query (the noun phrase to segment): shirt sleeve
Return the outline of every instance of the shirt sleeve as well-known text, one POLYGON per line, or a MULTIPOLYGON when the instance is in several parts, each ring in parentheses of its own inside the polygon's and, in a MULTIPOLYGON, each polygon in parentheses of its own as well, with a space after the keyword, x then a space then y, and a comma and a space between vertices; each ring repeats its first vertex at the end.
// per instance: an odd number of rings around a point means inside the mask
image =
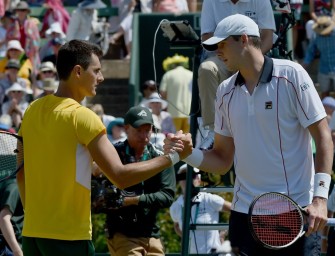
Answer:
POLYGON ((80 107, 76 112, 75 120, 75 124, 78 137, 79 141, 84 145, 87 146, 96 136, 102 132, 106 133, 106 129, 100 118, 92 111, 89 109, 85 107, 80 107))

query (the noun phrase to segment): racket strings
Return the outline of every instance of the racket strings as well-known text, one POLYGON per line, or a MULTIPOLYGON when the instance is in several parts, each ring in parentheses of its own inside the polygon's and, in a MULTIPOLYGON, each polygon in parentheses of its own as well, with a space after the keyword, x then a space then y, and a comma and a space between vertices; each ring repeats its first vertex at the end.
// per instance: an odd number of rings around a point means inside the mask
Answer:
POLYGON ((23 144, 16 137, 9 134, 4 133, 0 133, 0 179, 4 178, 9 176, 15 172, 17 168, 17 163, 23 163, 23 154, 19 154, 18 149, 18 143, 23 144))
POLYGON ((251 217, 252 224, 254 233, 261 242, 270 246, 279 247, 287 245, 296 239, 299 235, 302 229, 303 223, 303 218, 297 206, 286 198, 275 195, 270 194, 260 197, 254 205, 251 217))

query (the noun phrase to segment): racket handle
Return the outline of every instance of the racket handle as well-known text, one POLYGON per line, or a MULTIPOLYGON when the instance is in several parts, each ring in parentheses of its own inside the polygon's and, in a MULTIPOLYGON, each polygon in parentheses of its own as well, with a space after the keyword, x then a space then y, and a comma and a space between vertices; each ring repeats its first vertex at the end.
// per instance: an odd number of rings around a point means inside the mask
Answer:
POLYGON ((329 226, 335 226, 335 218, 328 218, 327 223, 326 225, 329 226))

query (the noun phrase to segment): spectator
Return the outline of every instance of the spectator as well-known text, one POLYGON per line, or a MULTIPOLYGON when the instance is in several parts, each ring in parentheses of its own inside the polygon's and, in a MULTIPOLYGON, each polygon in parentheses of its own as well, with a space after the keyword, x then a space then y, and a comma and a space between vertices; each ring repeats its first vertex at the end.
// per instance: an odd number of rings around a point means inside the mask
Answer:
MULTIPOLYGON (((153 116, 154 120, 156 119, 158 124, 160 128, 160 132, 164 134, 171 133, 175 133, 176 131, 172 118, 169 112, 163 110, 166 109, 168 104, 165 100, 161 99, 161 98, 157 92, 153 92, 150 96, 145 105, 152 111, 153 116)), ((156 124, 155 122, 155 126, 157 126, 156 124)))
MULTIPOLYGON (((266 1, 252 0, 248 1, 230 0, 221 2, 209 0, 204 0, 203 3, 201 13, 201 40, 204 41, 212 36, 217 24, 224 18, 237 13, 245 15, 253 19, 258 24, 261 31, 261 37, 262 43, 261 47, 264 54, 272 48, 273 42, 273 33, 276 29, 273 11, 270 1, 264 0, 266 1)), ((203 50, 202 57, 203 60, 199 67, 198 74, 198 81, 199 95, 201 107, 201 114, 203 126, 208 132, 207 136, 198 147, 205 148, 210 148, 213 142, 214 130, 214 109, 215 95, 219 84, 233 74, 234 71, 228 71, 226 65, 213 53, 203 50)))
MULTIPOLYGON (((335 109, 335 99, 333 97, 329 96, 328 96, 324 98, 323 97, 322 102, 324 107, 327 115, 327 120, 329 124, 330 122, 335 109)), ((334 120, 335 122, 335 119, 334 120)), ((335 123, 334 124, 335 126, 335 123)))
MULTIPOLYGON (((294 50, 295 56, 297 56, 298 50, 297 46, 299 42, 299 30, 301 30, 303 28, 302 23, 303 22, 302 19, 301 14, 302 10, 303 0, 290 0, 288 3, 291 7, 294 12, 294 18, 296 22, 293 26, 292 29, 292 49, 294 50)), ((300 47, 298 48, 301 48, 301 45, 299 45, 300 47)))
POLYGON ((307 67, 313 61, 316 55, 316 51, 320 53, 320 55, 317 80, 320 86, 321 98, 329 96, 330 92, 335 90, 335 43, 335 22, 328 16, 323 16, 318 18, 316 23, 314 23, 313 28, 316 34, 310 41, 308 47, 302 66, 307 67))
POLYGON ((107 129, 107 127, 111 121, 112 121, 116 118, 114 116, 106 114, 105 113, 103 106, 100 104, 93 104, 90 108, 92 111, 98 115, 105 126, 107 129))
POLYGON ((20 68, 20 65, 18 61, 14 59, 10 59, 7 63, 6 66, 6 70, 5 75, 4 77, 0 79, 0 106, 2 105, 4 101, 8 100, 8 98, 6 98, 6 90, 11 87, 14 83, 16 83, 20 84, 23 89, 28 90, 26 80, 18 76, 18 72, 20 68))
POLYGON ((41 37, 43 38, 47 36, 46 31, 51 28, 53 24, 58 23, 60 26, 62 33, 66 33, 70 18, 68 11, 64 8, 63 3, 61 0, 45 0, 45 3, 43 4, 46 9, 46 11, 43 17, 42 26, 40 33, 41 37))
POLYGON ((15 129, 12 128, 13 124, 12 123, 12 119, 10 115, 6 114, 2 114, 1 116, 0 114, 0 130, 9 132, 14 133, 16 133, 15 129))
POLYGON ((28 102, 25 97, 26 91, 21 85, 15 82, 16 83, 13 83, 11 87, 7 89, 6 93, 9 99, 9 100, 2 104, 2 114, 7 114, 11 116, 13 124, 13 127, 17 130, 19 129, 24 113, 28 106, 28 102))
MULTIPOLYGON (((325 226, 327 218, 327 201, 334 150, 324 108, 311 79, 305 69, 298 64, 289 60, 269 58, 262 53, 259 28, 255 22, 245 15, 236 14, 223 19, 218 25, 212 37, 202 43, 208 49, 217 48, 217 53, 225 62, 229 70, 239 70, 235 74, 221 84, 217 92, 215 110, 215 140, 213 148, 208 150, 193 149, 191 156, 184 161, 192 166, 204 171, 223 175, 228 172, 234 161, 236 177, 234 185, 234 194, 229 224, 229 239, 234 252, 243 255, 310 255, 311 251, 319 252, 320 238, 318 234, 325 226), (266 249, 255 242, 248 227, 248 210, 254 196, 271 191, 280 192, 288 195, 308 212, 306 233, 297 242, 286 248, 279 250, 266 249), (316 149, 315 162, 313 160, 311 137, 315 140, 316 149)), ((166 152, 179 149, 173 141, 174 135, 169 135, 165 145, 166 152)), ((176 136, 180 141, 183 137, 180 133, 176 136)))
POLYGON ((146 80, 142 85, 141 87, 142 99, 139 105, 145 107, 146 105, 146 101, 149 99, 150 95, 154 92, 158 92, 158 86, 155 81, 151 80, 146 80))
POLYGON ((61 46, 65 44, 66 40, 65 39, 60 37, 56 37, 51 40, 51 44, 52 52, 54 52, 46 56, 42 59, 42 62, 51 62, 55 65, 56 65, 58 54, 58 52, 61 46))
POLYGON ((127 51, 127 53, 124 58, 129 60, 131 56, 132 34, 132 29, 133 13, 152 13, 152 1, 131 0, 133 1, 124 1, 119 4, 119 9, 123 10, 123 14, 121 12, 119 25, 110 38, 110 43, 116 45, 123 36, 125 44, 127 51), (127 5, 126 12, 125 10, 126 4, 127 5))
POLYGON ((109 123, 106 130, 107 132, 107 136, 111 143, 115 144, 121 141, 124 141, 127 137, 125 132, 124 123, 124 118, 119 117, 117 118, 116 118, 109 123))
POLYGON ((17 21, 19 25, 20 38, 18 38, 27 56, 30 60, 32 64, 33 68, 32 72, 36 72, 38 67, 40 63, 39 53, 40 41, 40 37, 38 25, 37 20, 34 18, 29 17, 30 9, 28 4, 24 1, 20 1, 15 7, 14 11, 17 17, 17 21))
POLYGON ((66 35, 66 39, 69 41, 73 39, 89 40, 92 33, 96 33, 102 30, 106 23, 98 21, 98 14, 97 10, 107 6, 100 0, 86 0, 80 3, 79 3, 77 8, 72 12, 68 28, 66 35))
MULTIPOLYGON (((107 211, 106 224, 108 232, 108 247, 111 255, 118 256, 130 255, 135 253, 142 255, 165 255, 163 246, 160 240, 160 236, 159 227, 157 221, 157 215, 160 210, 170 206, 173 201, 175 190, 175 178, 174 171, 168 168, 162 172, 133 186, 126 189, 124 193, 123 203, 121 208, 107 211)), ((124 142, 120 142, 114 145, 117 151, 123 164, 149 160, 163 154, 149 143, 153 125, 153 120, 150 109, 138 106, 129 109, 125 116, 125 127, 127 138, 124 142)))
POLYGON ((36 98, 37 96, 43 92, 43 81, 48 78, 51 78, 56 80, 58 79, 55 65, 51 62, 47 61, 46 62, 42 62, 39 68, 39 72, 35 80, 34 79, 35 82, 33 86, 33 97, 36 98))
POLYGON ((54 94, 56 91, 58 87, 59 83, 59 81, 58 81, 53 78, 46 78, 42 81, 43 83, 43 88, 42 86, 43 92, 36 97, 39 98, 43 97, 47 95, 54 94))
POLYGON ((31 79, 33 72, 33 66, 30 60, 25 53, 25 51, 18 40, 12 40, 8 42, 7 47, 7 52, 6 57, 0 60, 0 73, 2 73, 2 78, 3 76, 4 78, 6 69, 7 63, 10 59, 13 59, 19 61, 20 65, 20 67, 17 75, 22 78, 26 80, 27 87, 31 88, 31 79))
MULTIPOLYGON (((6 256, 24 256, 21 247, 22 240, 21 239, 21 234, 23 223, 24 214, 15 177, 1 182, 0 185, 0 228, 1 236, 0 240, 4 239, 6 241, 0 241, 0 254, 6 256)), ((1 123, 0 128, 1 130, 1 123)))
POLYGON ((45 35, 47 39, 46 43, 41 47, 40 52, 40 57, 43 63, 43 59, 47 56, 55 54, 53 47, 54 41, 55 38, 64 39, 65 41, 66 36, 61 28, 61 26, 59 22, 56 22, 52 24, 51 25, 45 32, 45 35))
POLYGON ((155 2, 154 0, 153 12, 168 13, 172 13, 179 14, 185 12, 189 12, 188 4, 186 0, 156 0, 155 2))
POLYGON ((160 85, 160 91, 162 98, 166 100, 169 104, 167 110, 171 115, 173 119, 174 124, 177 131, 182 130, 185 132, 188 132, 190 127, 189 124, 189 115, 191 104, 191 99, 192 97, 190 87, 192 81, 193 75, 192 71, 188 70, 189 58, 177 54, 172 57, 166 58, 163 62, 163 67, 166 72, 163 76, 160 85))
MULTIPOLYGON (((195 188, 201 186, 201 176, 198 169, 194 169, 192 172, 192 179, 193 177, 192 185, 191 212, 191 217, 190 224, 215 224, 219 223, 219 212, 230 212, 231 203, 225 200, 225 199, 218 195, 205 192, 196 192, 195 188)), ((191 236, 190 234, 190 246, 189 253, 194 254, 204 254, 216 252, 223 252, 218 249, 222 247, 220 239, 220 235, 218 230, 195 230, 191 236)), ((170 207, 170 214, 174 224, 175 232, 182 238, 183 217, 183 213, 186 188, 186 179, 187 165, 183 164, 179 169, 176 177, 179 185, 181 187, 182 193, 170 207)))
MULTIPOLYGON (((7 44, 10 40, 18 40, 20 37, 20 31, 19 24, 17 20, 17 16, 13 13, 12 9, 6 11, 4 16, 2 18, 1 16, 1 21, 3 25, 3 26, 6 30, 6 39, 5 43, 7 44)), ((13 1, 12 1, 10 2, 15 2, 13 1)))
POLYGON ((317 22, 318 17, 325 16, 333 17, 332 16, 333 9, 335 5, 335 0, 309 0, 309 11, 311 19, 306 22, 305 26, 307 39, 310 40, 315 37, 315 33, 313 29, 313 25, 317 22))

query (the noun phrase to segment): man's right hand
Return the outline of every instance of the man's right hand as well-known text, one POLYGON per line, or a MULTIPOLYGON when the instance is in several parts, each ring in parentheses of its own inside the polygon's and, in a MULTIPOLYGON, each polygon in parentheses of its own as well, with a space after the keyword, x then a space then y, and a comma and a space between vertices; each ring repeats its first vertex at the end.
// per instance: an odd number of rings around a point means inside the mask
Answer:
POLYGON ((185 158, 191 154, 193 149, 192 139, 190 133, 183 134, 182 131, 179 131, 175 134, 169 133, 164 140, 165 145, 164 143, 163 149, 164 147, 164 153, 167 154, 174 152, 178 152, 181 160, 185 158))

